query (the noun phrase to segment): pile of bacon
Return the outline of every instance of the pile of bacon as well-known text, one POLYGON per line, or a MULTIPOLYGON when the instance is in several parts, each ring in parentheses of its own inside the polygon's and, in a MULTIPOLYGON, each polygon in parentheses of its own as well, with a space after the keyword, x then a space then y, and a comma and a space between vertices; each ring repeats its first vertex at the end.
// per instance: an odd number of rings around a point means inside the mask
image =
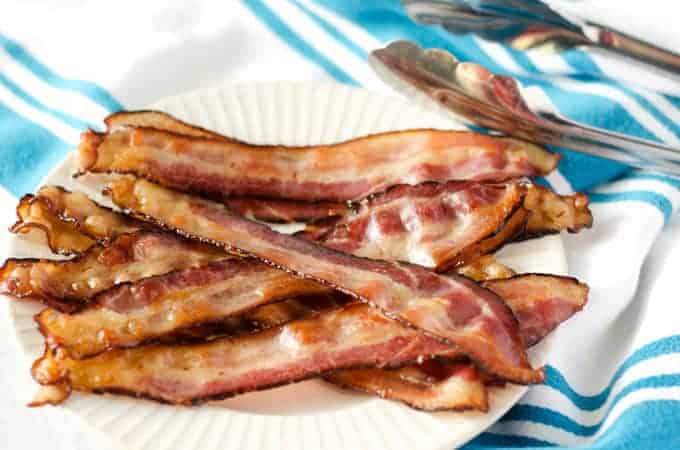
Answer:
POLYGON ((544 371, 530 365, 526 351, 585 305, 588 287, 572 278, 546 274, 516 274, 491 255, 506 243, 590 226, 592 219, 585 195, 560 196, 525 177, 546 175, 556 167, 559 157, 529 143, 471 132, 417 130, 379 134, 333 145, 312 147, 254 146, 225 137, 156 112, 124 112, 108 117, 106 132, 85 131, 78 149, 79 176, 109 178, 106 193, 119 211, 100 206, 84 194, 49 185, 21 199, 12 232, 42 235, 54 253, 74 257, 66 260, 8 259, 0 270, 0 290, 14 298, 39 300, 47 307, 35 316, 47 348, 31 369, 34 379, 43 386, 33 405, 61 403, 72 391, 125 394, 176 404, 194 404, 317 377, 334 384, 394 399, 423 410, 488 409, 487 388, 508 382, 526 384, 543 382, 544 371), (262 222, 306 222, 305 229, 294 234, 281 234, 262 222))

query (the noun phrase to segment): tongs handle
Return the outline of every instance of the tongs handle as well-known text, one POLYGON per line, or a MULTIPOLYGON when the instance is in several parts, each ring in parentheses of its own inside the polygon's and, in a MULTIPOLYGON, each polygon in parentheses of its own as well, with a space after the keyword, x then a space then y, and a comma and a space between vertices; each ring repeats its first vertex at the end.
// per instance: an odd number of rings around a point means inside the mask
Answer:
POLYGON ((448 52, 437 49, 424 51, 418 45, 408 41, 398 41, 371 53, 369 61, 376 72, 388 84, 402 92, 416 89, 467 122, 526 140, 580 151, 618 161, 631 166, 667 172, 673 174, 680 175, 680 149, 663 144, 585 125, 563 117, 550 108, 546 102, 528 101, 527 93, 513 77, 495 75, 476 63, 460 63, 448 52))

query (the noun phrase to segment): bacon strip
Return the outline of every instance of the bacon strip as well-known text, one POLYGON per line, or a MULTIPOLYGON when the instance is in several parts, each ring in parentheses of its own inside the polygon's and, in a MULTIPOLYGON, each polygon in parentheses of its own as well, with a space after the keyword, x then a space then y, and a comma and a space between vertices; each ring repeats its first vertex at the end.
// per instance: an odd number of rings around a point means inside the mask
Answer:
POLYGON ((16 209, 18 220, 10 229, 11 232, 23 235, 30 235, 37 231, 46 238, 48 246, 53 253, 69 256, 82 253, 94 245, 95 241, 78 230, 74 224, 62 218, 51 208, 51 204, 45 198, 31 194, 26 194, 21 199, 16 209))
POLYGON ((8 259, 0 269, 0 291, 18 298, 34 297, 61 311, 71 312, 82 307, 89 298, 117 284, 142 279, 156 274, 199 265, 226 257, 225 253, 208 245, 183 240, 172 234, 153 232, 140 232, 121 235, 106 246, 98 245, 82 256, 66 261, 23 259, 8 259))
POLYGON ((142 222, 136 221, 99 205, 80 192, 71 192, 61 187, 55 186, 43 186, 36 195, 28 194, 21 199, 17 208, 18 220, 9 230, 16 233, 27 233, 35 229, 42 230, 46 236, 51 250, 56 253, 68 255, 83 253, 96 242, 105 242, 122 234, 138 231, 148 226, 142 222))
MULTIPOLYGON (((328 375, 324 377, 333 384, 375 394, 382 397, 401 401, 417 409, 429 410, 474 409, 486 411, 488 407, 484 382, 475 366, 468 362, 453 363, 435 360, 429 360, 422 363, 395 370, 383 370, 374 368, 347 370, 328 375)), ((573 278, 533 274, 515 276, 510 279, 489 280, 484 284, 501 296, 508 304, 519 321, 523 339, 527 347, 534 345, 558 326, 584 307, 588 294, 588 287, 573 278)), ((487 260, 489 270, 495 265, 487 260)), ((501 270, 502 275, 507 275, 507 270, 501 270)))
POLYGON ((237 142, 236 140, 203 128, 182 121, 168 114, 158 111, 144 110, 142 111, 122 111, 114 113, 103 119, 108 131, 115 131, 122 128, 133 127, 145 127, 168 131, 183 135, 220 140, 230 142, 237 142))
POLYGON ((419 364, 395 370, 388 370, 373 368, 347 370, 335 372, 325 376, 326 380, 341 387, 357 390, 376 395, 382 398, 400 401, 416 409, 427 411, 458 411, 469 410, 488 411, 488 400, 487 389, 479 372, 475 366, 468 362, 445 363, 432 359, 419 364))
POLYGON ((520 238, 526 239, 567 230, 571 233, 577 232, 584 228, 591 228, 593 219, 588 206, 588 198, 583 192, 565 196, 557 194, 551 190, 537 185, 530 185, 524 201, 524 207, 530 212, 525 233, 520 238))
POLYGON ((471 132, 427 130, 404 131, 374 135, 334 145, 291 148, 280 146, 260 146, 194 137, 151 128, 119 128, 104 134, 91 131, 83 133, 79 150, 79 165, 81 172, 112 172, 133 174, 144 177, 170 187, 202 193, 215 198, 244 197, 257 197, 314 201, 319 200, 343 201, 358 200, 397 184, 418 184, 424 181, 444 181, 453 179, 499 181, 521 176, 543 175, 554 169, 560 157, 531 144, 507 138, 498 138, 471 132))
POLYGON ((449 346, 386 318, 377 311, 363 304, 357 304, 310 319, 297 321, 261 333, 191 345, 158 345, 108 351, 92 358, 80 360, 73 359, 63 350, 47 350, 44 356, 34 364, 32 371, 35 380, 44 385, 66 385, 75 390, 101 392, 108 391, 146 397, 166 402, 180 404, 196 404, 207 400, 224 398, 235 394, 272 387, 317 376, 331 370, 365 366, 396 367, 430 355, 451 351, 449 346))
MULTIPOLYGON (((473 183, 449 183, 444 185, 427 185, 394 189, 397 199, 405 199, 406 205, 387 201, 388 209, 381 213, 380 202, 370 209, 383 217, 390 213, 405 217, 404 210, 417 210, 424 228, 430 229, 430 235, 415 229, 416 215, 405 225, 412 228, 410 232, 394 233, 378 240, 385 249, 393 248, 394 252, 379 252, 380 246, 364 243, 349 249, 341 247, 361 240, 361 236, 351 236, 351 240, 338 240, 333 233, 324 245, 354 252, 364 256, 391 259, 416 259, 420 255, 431 253, 457 261, 454 256, 445 256, 445 247, 464 248, 462 260, 474 259, 481 251, 487 252, 511 238, 505 231, 515 229, 512 218, 504 227, 504 231, 478 243, 474 242, 497 228, 517 204, 521 204, 523 189, 517 184, 485 185, 473 183), (399 241, 408 239, 412 235, 416 236, 408 246, 399 245, 399 241), (413 192, 413 196, 399 194, 404 191, 413 192), (448 230, 458 227, 452 234, 448 230), (410 202, 413 197, 418 203, 410 202), (443 227, 437 222, 445 222, 443 227)), ((47 187, 35 198, 51 206, 46 222, 73 226, 68 235, 75 239, 79 237, 89 243, 94 239, 104 242, 131 230, 153 227, 128 218, 96 204, 82 194, 68 192, 59 188, 47 187)), ((72 262, 16 262, 23 267, 39 266, 37 271, 24 270, 12 274, 15 285, 49 285, 50 292, 42 296, 40 288, 33 293, 55 305, 61 298, 71 305, 75 299, 86 301, 96 292, 88 290, 73 291, 73 278, 67 275, 70 271, 78 278, 80 271, 72 262), (39 267, 45 266, 52 267, 48 280, 39 267)), ((163 257, 163 265, 151 260, 143 273, 147 276, 160 275, 171 269, 183 268, 192 263, 192 259, 186 260, 182 252, 172 253, 173 249, 183 249, 187 244, 179 236, 167 235, 161 240, 144 239, 146 253, 135 253, 140 259, 149 254, 156 259, 163 257), (152 249, 154 242, 167 248, 152 249)), ((101 286, 98 291, 111 285, 109 268, 103 268, 100 272, 87 272, 87 285, 101 286), (106 279, 98 281, 97 273, 101 273, 106 279)), ((193 255, 203 261, 216 259, 217 250, 211 247, 194 246, 193 252, 206 248, 207 256, 193 255)), ((142 302, 137 308, 144 311, 146 320, 156 321, 157 310, 146 308, 146 302, 142 302)), ((83 255, 84 261, 99 260, 99 254, 106 250, 100 246, 83 255)), ((167 298, 185 294, 182 288, 175 286, 180 293, 166 292, 167 298)), ((55 226, 48 237, 59 239, 55 226)), ((126 262, 141 267, 143 259, 126 262)), ((7 290, 26 296, 21 290, 7 290)), ((129 238, 122 241, 131 246, 129 238)), ((168 286, 173 286, 173 281, 166 281, 168 286)), ((193 320, 204 316, 192 315, 193 320)), ((104 310, 100 310, 101 315, 109 314, 104 310)), ((158 299, 157 306, 165 302, 158 299)), ((144 323, 141 317, 137 317, 140 323, 144 323)), ((117 297, 119 293, 108 293, 117 297)), ((451 262, 442 260, 443 265, 451 262)), ((133 342, 135 335, 128 338, 133 342)))
MULTIPOLYGON (((355 304, 338 310, 325 312, 313 318, 295 321, 261 333, 229 339, 217 339, 206 344, 177 346, 173 345, 147 346, 124 350, 112 350, 86 360, 76 360, 63 349, 48 350, 34 365, 33 376, 40 384, 64 386, 65 390, 104 391, 128 393, 174 403, 193 403, 296 381, 335 370, 366 366, 394 367, 437 356, 456 359, 458 351, 441 342, 386 318, 367 305, 355 304)), ((415 377, 418 370, 428 375, 427 366, 385 374, 374 373, 376 377, 365 383, 365 372, 359 372, 355 378, 352 371, 338 375, 340 383, 371 390, 392 386, 393 392, 386 395, 424 409, 467 407, 484 408, 484 397, 479 395, 480 379, 470 370, 462 373, 444 368, 431 390, 418 397, 412 382, 408 384, 404 377, 415 377), (408 386, 405 391, 396 389, 400 385, 408 386)), ((586 302, 587 288, 572 278, 541 275, 524 275, 511 280, 498 280, 509 295, 509 302, 530 325, 521 329, 540 339, 566 317, 548 312, 556 305, 552 300, 566 294, 574 297, 559 300, 576 312, 586 302), (553 287, 548 297, 525 301, 522 296, 526 286, 541 282, 553 287)), ((284 311, 270 322, 285 320, 290 311, 284 311)), ((420 379, 422 391, 427 380, 420 379)))
POLYGON ((458 182, 450 182, 445 184, 427 183, 416 186, 399 186, 362 203, 356 214, 350 216, 333 225, 332 229, 319 241, 325 246, 354 255, 394 261, 405 261, 436 269, 457 265, 461 262, 458 257, 469 252, 469 247, 495 234, 521 205, 524 197, 524 187, 517 183, 489 184, 458 182))
POLYGON ((181 329, 224 320, 264 304, 300 295, 327 294, 333 290, 312 281, 293 277, 289 274, 251 259, 228 259, 200 267, 187 269, 145 279, 133 284, 123 284, 104 292, 92 300, 87 308, 75 314, 64 314, 48 308, 35 317, 49 345, 63 344, 74 357, 80 358, 96 354, 113 347, 130 347, 176 332, 181 329))
POLYGON ((144 180, 122 178, 109 184, 107 191, 118 206, 160 226, 176 230, 187 236, 213 243, 229 250, 237 250, 256 257, 269 264, 289 270, 298 276, 309 277, 378 307, 388 316, 420 329, 442 341, 459 347, 484 368, 501 378, 523 383, 541 382, 544 376, 543 371, 530 366, 519 335, 515 318, 500 298, 463 277, 451 276, 443 277, 416 266, 360 258, 331 250, 295 237, 278 233, 265 226, 233 214, 222 205, 210 201, 171 191, 144 180))

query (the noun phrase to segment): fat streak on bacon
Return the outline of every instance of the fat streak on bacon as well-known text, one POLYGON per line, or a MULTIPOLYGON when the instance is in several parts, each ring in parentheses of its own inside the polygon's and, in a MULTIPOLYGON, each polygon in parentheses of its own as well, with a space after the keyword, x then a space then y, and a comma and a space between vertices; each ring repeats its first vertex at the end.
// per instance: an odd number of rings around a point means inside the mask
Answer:
POLYGON ((521 176, 544 175, 554 169, 560 157, 531 144, 509 138, 500 138, 464 131, 417 130, 378 134, 333 145, 307 147, 259 146, 184 135, 164 130, 139 127, 122 127, 105 133, 87 132, 83 134, 78 152, 80 172, 112 172, 132 174, 150 179, 166 186, 205 194, 220 199, 232 197, 257 197, 312 201, 317 200, 346 201, 358 200, 398 184, 418 184, 424 181, 471 180, 499 181, 521 176))

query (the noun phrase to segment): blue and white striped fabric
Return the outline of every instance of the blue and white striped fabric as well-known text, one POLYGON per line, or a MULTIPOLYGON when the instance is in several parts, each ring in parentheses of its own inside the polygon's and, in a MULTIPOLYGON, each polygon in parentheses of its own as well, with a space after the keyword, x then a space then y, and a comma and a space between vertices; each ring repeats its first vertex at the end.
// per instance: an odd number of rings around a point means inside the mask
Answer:
MULTIPOLYGON (((600 55, 573 50, 561 55, 526 54, 470 36, 452 36, 437 28, 419 26, 410 21, 397 1, 299 0, 258 0, 194 3, 137 2, 131 7, 95 2, 6 2, 0 6, 0 201, 2 226, 12 221, 17 197, 32 188, 78 139, 79 130, 99 122, 109 111, 137 108, 168 95, 226 80, 328 79, 378 90, 386 90, 365 62, 369 51, 393 39, 408 38, 426 47, 444 47, 460 59, 478 62, 497 72, 511 74, 544 93, 561 113, 591 125, 680 145, 680 99, 672 84, 661 94, 635 84, 638 69, 600 55)), ((547 384, 533 388, 504 418, 468 445, 469 449, 571 446, 609 449, 680 448, 680 435, 674 427, 680 424, 680 329, 676 267, 680 267, 680 224, 675 213, 680 203, 680 180, 663 175, 632 170, 619 164, 557 148, 565 157, 558 173, 546 179, 558 191, 586 190, 590 195, 596 222, 592 230, 565 238, 571 272, 591 285, 593 295, 586 310, 562 328, 560 349, 549 362, 547 384)), ((26 375, 5 344, 10 339, 3 334, 0 342, 0 446, 4 448, 93 448, 94 444, 79 424, 55 411, 28 411, 12 393, 12 378, 26 375)), ((658 8, 669 4, 648 0, 645 6, 658 8)))

